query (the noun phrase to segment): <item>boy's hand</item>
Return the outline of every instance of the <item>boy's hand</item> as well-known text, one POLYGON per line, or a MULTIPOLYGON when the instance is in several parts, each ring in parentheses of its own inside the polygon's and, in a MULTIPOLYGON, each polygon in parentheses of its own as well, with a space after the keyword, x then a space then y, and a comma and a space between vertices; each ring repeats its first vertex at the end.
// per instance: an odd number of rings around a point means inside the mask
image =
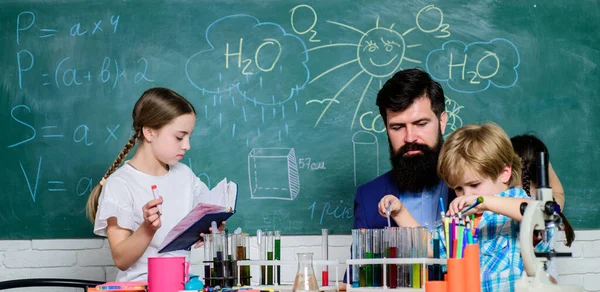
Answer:
MULTIPOLYGON (((455 198, 450 204, 447 215, 452 216, 458 214, 461 210, 465 209, 473 204, 477 202, 479 195, 466 195, 455 198)), ((467 216, 472 214, 477 213, 484 211, 484 203, 481 203, 476 206, 467 212, 461 214, 467 216)))
POLYGON ((160 217, 163 214, 159 212, 158 206, 164 202, 161 196, 159 198, 148 201, 142 208, 143 213, 144 223, 154 231, 158 230, 162 224, 160 217))
POLYGON ((378 210, 381 216, 387 217, 386 210, 387 212, 388 205, 390 208, 390 217, 394 217, 401 212, 403 208, 403 204, 402 203, 396 196, 392 195, 385 195, 380 201, 378 205, 378 210))

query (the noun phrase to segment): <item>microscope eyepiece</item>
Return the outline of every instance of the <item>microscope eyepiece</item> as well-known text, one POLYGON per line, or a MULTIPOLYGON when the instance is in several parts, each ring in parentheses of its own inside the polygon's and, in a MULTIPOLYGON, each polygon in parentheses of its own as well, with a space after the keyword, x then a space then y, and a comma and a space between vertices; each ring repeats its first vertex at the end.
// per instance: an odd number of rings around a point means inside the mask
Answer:
POLYGON ((536 155, 537 165, 536 163, 537 170, 537 174, 538 188, 550 188, 549 184, 548 167, 549 164, 548 153, 544 152, 538 152, 536 155))

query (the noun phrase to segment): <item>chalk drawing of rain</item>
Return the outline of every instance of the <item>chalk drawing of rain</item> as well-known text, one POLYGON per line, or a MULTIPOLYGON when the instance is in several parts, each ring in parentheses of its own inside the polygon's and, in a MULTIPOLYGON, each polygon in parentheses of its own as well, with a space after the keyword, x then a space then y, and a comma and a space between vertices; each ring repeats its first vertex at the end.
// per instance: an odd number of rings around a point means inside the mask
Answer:
POLYGON ((199 46, 205 49, 191 55, 186 62, 185 71, 187 79, 194 88, 198 89, 200 93, 194 100, 199 105, 198 119, 222 133, 230 132, 231 139, 246 141, 246 145, 257 139, 283 139, 289 132, 287 119, 294 119, 299 110, 296 97, 309 81, 308 55, 304 41, 295 35, 287 33, 279 24, 261 22, 251 15, 235 14, 218 19, 210 24, 204 32, 205 42, 199 41, 199 46))
POLYGON ((217 20, 208 26, 205 33, 206 40, 210 48, 194 54, 186 62, 185 69, 187 78, 192 85, 204 94, 220 94, 226 92, 239 94, 245 99, 253 103, 261 105, 280 105, 290 100, 307 84, 309 77, 309 72, 306 64, 308 56, 304 42, 295 35, 287 33, 280 25, 273 23, 262 23, 256 18, 249 15, 238 14, 224 17, 217 20))
POLYGON ((293 148, 256 148, 251 150, 248 156, 248 172, 251 195, 251 199, 266 199, 293 200, 297 197, 300 190, 300 182, 295 152, 293 148))
POLYGON ((405 28, 395 27, 395 23, 382 24, 378 16, 372 28, 358 28, 346 23, 329 20, 325 21, 343 30, 353 32, 355 37, 347 42, 332 43, 311 48, 307 51, 323 50, 331 47, 348 47, 356 52, 353 58, 319 73, 307 83, 310 84, 331 73, 342 68, 356 72, 334 95, 322 100, 309 100, 306 104, 314 103, 323 104, 324 107, 314 125, 315 128, 334 103, 340 103, 338 97, 348 86, 364 75, 368 79, 360 97, 346 102, 356 102, 356 106, 350 127, 353 128, 361 105, 369 88, 378 82, 380 87, 383 81, 387 80, 396 72, 403 69, 403 65, 412 68, 420 65, 424 62, 411 57, 411 49, 423 45, 419 43, 407 43, 407 35, 420 32, 428 34, 435 38, 445 38, 451 35, 448 31, 449 25, 443 23, 443 14, 440 9, 432 5, 428 5, 420 10, 415 19, 415 25, 405 28), (432 14, 439 19, 439 24, 432 27, 425 27, 419 23, 432 14))

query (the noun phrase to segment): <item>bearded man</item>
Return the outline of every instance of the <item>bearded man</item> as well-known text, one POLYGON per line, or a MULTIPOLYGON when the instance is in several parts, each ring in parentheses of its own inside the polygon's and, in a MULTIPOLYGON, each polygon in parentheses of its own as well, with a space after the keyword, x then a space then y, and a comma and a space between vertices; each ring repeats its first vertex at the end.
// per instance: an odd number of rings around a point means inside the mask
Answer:
MULTIPOLYGON (((370 229, 387 227, 387 220, 378 213, 378 204, 382 197, 389 194, 396 195, 420 224, 432 230, 435 222, 441 218, 440 197, 447 207, 449 197, 453 198, 454 194, 438 176, 436 171, 438 158, 448 117, 445 111, 445 99, 442 87, 425 72, 418 69, 409 69, 398 72, 389 79, 378 93, 376 102, 387 130, 392 170, 358 187, 354 202, 354 229, 366 228, 370 229)), ((392 226, 397 226, 392 219, 392 226)))

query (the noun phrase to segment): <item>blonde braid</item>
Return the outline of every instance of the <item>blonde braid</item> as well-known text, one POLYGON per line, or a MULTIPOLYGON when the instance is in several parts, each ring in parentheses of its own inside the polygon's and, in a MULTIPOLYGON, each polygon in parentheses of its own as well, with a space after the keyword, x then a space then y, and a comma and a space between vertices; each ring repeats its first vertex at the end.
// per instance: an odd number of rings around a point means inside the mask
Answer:
POLYGON ((86 212, 89 219, 94 223, 97 211, 99 198, 101 193, 104 182, 108 177, 118 169, 131 150, 135 145, 141 135, 141 131, 138 130, 129 140, 127 144, 123 148, 115 160, 105 174, 101 180, 101 182, 96 185, 92 191, 88 199, 86 207, 86 212))
POLYGON ((107 171, 103 177, 103 179, 106 179, 120 167, 124 160, 126 158, 130 151, 135 145, 139 137, 139 135, 138 134, 134 134, 123 148, 111 166, 107 171))

